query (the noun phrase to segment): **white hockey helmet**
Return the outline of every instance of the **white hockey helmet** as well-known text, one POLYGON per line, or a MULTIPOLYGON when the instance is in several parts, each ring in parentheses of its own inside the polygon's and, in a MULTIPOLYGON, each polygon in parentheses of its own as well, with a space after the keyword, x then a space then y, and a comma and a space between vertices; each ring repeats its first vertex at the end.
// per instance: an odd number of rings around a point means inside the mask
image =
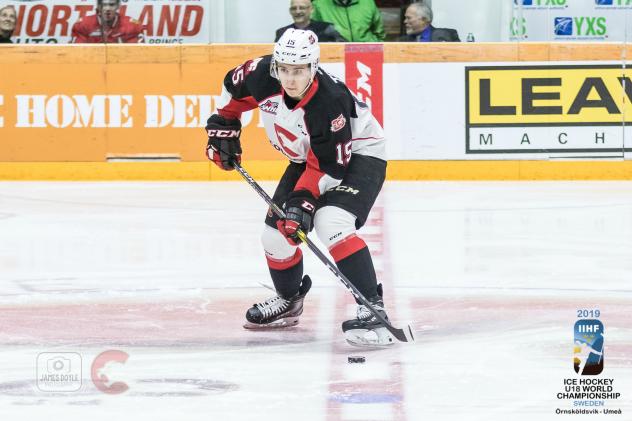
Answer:
POLYGON ((278 79, 277 67, 277 63, 292 64, 309 64, 311 72, 311 80, 313 80, 318 68, 320 56, 320 49, 317 35, 313 32, 309 30, 303 30, 290 28, 284 32, 275 45, 272 56, 270 72, 273 77, 278 79))

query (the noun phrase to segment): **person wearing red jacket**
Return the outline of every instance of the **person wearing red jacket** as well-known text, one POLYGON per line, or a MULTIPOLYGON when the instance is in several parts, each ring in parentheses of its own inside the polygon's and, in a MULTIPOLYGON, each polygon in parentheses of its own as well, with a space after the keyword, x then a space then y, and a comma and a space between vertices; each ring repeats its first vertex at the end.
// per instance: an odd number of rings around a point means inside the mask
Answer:
POLYGON ((119 13, 120 0, 97 0, 96 14, 87 16, 81 19, 73 25, 71 43, 140 43, 144 42, 143 29, 142 25, 137 21, 119 13))

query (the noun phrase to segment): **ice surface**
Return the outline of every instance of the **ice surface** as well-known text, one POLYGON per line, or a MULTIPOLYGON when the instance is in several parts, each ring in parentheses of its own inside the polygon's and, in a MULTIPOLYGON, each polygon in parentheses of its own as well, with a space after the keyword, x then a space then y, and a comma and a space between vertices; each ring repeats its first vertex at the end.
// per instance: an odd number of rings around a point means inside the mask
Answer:
MULTIPOLYGON (((305 249, 305 268, 314 280, 299 327, 277 332, 255 332, 242 329, 246 308, 270 295, 258 282, 270 282, 259 239, 267 206, 245 183, 122 183, 0 182, 0 419, 129 420, 483 420, 559 420, 568 416, 555 414, 556 408, 573 409, 573 400, 558 400, 565 378, 581 379, 573 370, 573 328, 579 309, 598 309, 605 328, 604 373, 593 378, 614 380, 613 387, 622 397, 605 401, 605 408, 622 409, 623 415, 584 415, 582 419, 632 420, 632 183, 624 182, 388 182, 362 234, 372 249, 391 319, 396 326, 411 321, 418 339, 413 345, 401 344, 386 350, 359 350, 345 344, 339 323, 354 312, 353 300, 335 278, 305 249), (81 369, 79 390, 72 392, 41 391, 40 376, 50 368, 37 363, 40 354, 82 359, 68 370, 81 369), (96 372, 129 387, 124 393, 103 393, 92 382, 91 367, 96 356, 111 349, 125 352, 126 362, 110 362, 96 372), (365 355, 365 364, 347 364, 348 355, 365 355)), ((274 184, 262 183, 270 193, 274 184)))

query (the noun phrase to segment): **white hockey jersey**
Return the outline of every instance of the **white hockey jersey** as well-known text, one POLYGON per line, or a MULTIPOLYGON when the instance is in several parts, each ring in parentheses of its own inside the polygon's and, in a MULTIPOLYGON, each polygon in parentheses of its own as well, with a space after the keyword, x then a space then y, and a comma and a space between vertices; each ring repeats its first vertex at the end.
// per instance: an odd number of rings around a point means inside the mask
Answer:
POLYGON ((227 119, 239 119, 243 112, 258 107, 262 113, 262 119, 271 145, 293 162, 306 163, 306 170, 297 183, 295 190, 308 189, 316 198, 328 189, 339 184, 344 175, 352 154, 366 155, 385 160, 385 142, 383 130, 366 105, 356 99, 344 83, 320 69, 304 98, 297 102, 285 98, 279 81, 270 75, 270 55, 246 62, 229 72, 224 80, 221 100, 217 107, 220 115, 227 119))

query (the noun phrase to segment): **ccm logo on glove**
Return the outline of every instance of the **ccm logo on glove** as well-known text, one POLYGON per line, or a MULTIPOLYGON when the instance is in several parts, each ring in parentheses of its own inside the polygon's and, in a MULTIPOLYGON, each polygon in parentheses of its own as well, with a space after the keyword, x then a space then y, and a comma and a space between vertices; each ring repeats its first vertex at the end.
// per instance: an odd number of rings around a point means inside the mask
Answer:
POLYGON ((206 153, 208 157, 219 167, 224 170, 233 170, 233 163, 240 163, 242 150, 240 145, 241 123, 239 120, 227 119, 217 114, 213 114, 208 120, 205 128, 208 135, 208 140, 206 153))
POLYGON ((226 130, 208 129, 207 132, 209 137, 226 138, 239 138, 240 136, 240 130, 226 130))

